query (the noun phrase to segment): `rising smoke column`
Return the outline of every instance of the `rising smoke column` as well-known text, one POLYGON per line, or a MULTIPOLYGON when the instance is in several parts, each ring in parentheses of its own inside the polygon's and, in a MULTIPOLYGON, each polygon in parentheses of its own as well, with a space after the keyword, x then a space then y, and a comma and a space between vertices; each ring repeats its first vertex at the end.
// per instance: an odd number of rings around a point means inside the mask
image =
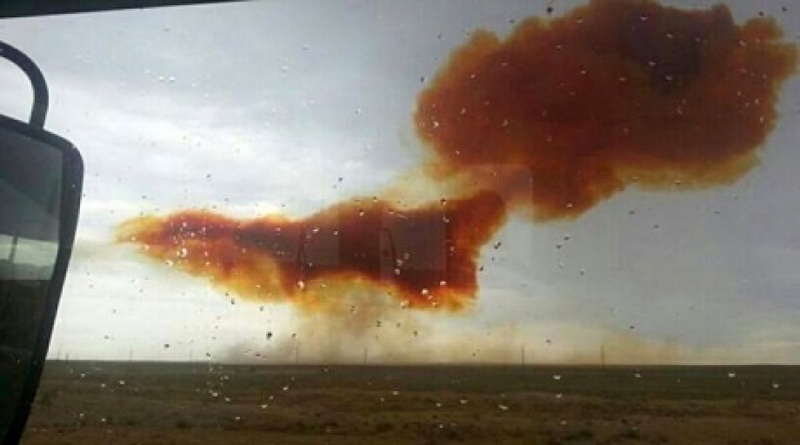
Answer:
POLYGON ((656 189, 692 189, 733 183, 757 163, 759 151, 776 125, 778 90, 795 68, 796 48, 781 41, 781 32, 770 18, 756 18, 738 27, 726 6, 689 11, 667 8, 649 0, 597 0, 549 22, 539 18, 526 19, 505 39, 481 30, 455 52, 427 89, 420 94, 414 119, 418 134, 433 153, 423 169, 454 198, 409 209, 394 208, 387 199, 350 200, 298 221, 281 217, 236 220, 208 212, 186 211, 163 217, 143 217, 126 222, 118 230, 118 241, 137 243, 144 253, 245 297, 271 301, 295 301, 303 307, 320 307, 322 301, 359 287, 385 291, 411 307, 458 309, 467 305, 477 293, 476 265, 481 248, 503 224, 508 210, 520 210, 541 221, 576 217, 630 185, 656 189))

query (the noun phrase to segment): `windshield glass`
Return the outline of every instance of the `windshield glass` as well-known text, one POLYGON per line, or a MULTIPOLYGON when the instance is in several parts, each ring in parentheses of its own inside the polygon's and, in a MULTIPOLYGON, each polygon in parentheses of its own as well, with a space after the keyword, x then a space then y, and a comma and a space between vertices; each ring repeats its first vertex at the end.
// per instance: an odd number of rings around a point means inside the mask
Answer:
MULTIPOLYGON (((155 441, 245 443, 261 438, 283 443, 369 442, 378 437, 408 443, 458 441, 528 443, 530 438, 617 442, 621 440, 790 440, 799 433, 791 413, 800 406, 800 383, 789 366, 800 362, 798 197, 796 133, 800 86, 795 75, 800 14, 788 2, 596 0, 535 2, 251 2, 7 20, 0 22, 0 36, 35 58, 48 80, 53 99, 47 128, 70 139, 82 152, 87 168, 79 230, 37 401, 25 438, 29 442, 155 441), (675 428, 682 418, 693 418, 693 427, 675 428)), ((2 70, 1 110, 24 117, 31 98, 22 80, 2 70)))

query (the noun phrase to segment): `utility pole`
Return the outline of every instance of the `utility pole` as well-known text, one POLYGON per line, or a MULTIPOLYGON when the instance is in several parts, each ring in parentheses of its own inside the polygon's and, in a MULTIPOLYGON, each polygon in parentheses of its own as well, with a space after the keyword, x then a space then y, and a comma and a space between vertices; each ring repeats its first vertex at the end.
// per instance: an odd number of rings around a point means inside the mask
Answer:
POLYGON ((601 363, 602 368, 605 369, 606 365, 605 356, 605 348, 604 343, 601 343, 601 349, 600 353, 601 363))
POLYGON ((523 343, 520 347, 520 361, 522 366, 525 366, 526 362, 525 351, 525 346, 523 343))
POLYGON ((363 351, 362 366, 366 366, 368 361, 368 347, 364 347, 363 351))

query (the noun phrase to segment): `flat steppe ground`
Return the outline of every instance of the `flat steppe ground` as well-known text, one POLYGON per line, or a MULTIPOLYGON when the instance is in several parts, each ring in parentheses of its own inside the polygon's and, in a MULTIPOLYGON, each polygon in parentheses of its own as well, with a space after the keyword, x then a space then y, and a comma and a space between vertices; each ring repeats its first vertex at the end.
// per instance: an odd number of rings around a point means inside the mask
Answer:
POLYGON ((575 444, 582 443, 791 444, 800 442, 800 367, 786 366, 411 366, 229 365, 192 363, 98 362, 50 361, 47 365, 23 442, 27 444, 269 444, 575 444))

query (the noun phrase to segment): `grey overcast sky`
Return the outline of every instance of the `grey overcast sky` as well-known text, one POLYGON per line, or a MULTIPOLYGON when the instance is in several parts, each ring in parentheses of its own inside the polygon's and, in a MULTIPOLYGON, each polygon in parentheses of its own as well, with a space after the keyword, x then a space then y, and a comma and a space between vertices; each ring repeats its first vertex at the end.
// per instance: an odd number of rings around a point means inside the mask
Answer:
MULTIPOLYGON (((297 313, 291 306, 250 303, 140 255, 131 247, 112 244, 114 226, 137 215, 199 207, 245 218, 280 211, 300 217, 344 198, 378 191, 421 164, 423 149, 410 124, 416 96, 456 47, 479 27, 506 34, 512 22, 554 8, 556 16, 582 1, 387 1, 269 1, 6 20, 0 21, 0 38, 27 52, 42 67, 51 88, 51 110, 46 128, 71 140, 82 151, 86 166, 85 193, 77 243, 50 350, 50 357, 125 359, 291 360, 299 347, 302 361, 361 360, 364 349, 378 360, 435 361, 514 361, 523 345, 531 361, 596 360, 602 344, 610 361, 647 362, 757 362, 800 363, 800 220, 799 137, 800 85, 795 77, 786 82, 780 102, 780 120, 763 153, 761 164, 735 185, 696 192, 670 193, 627 190, 574 221, 538 225, 518 216, 496 235, 503 249, 487 248, 481 259, 486 268, 475 308, 460 314, 415 313, 375 308, 376 323, 356 325, 349 313, 323 319, 297 313)), ((726 1, 740 22, 763 12, 774 16, 794 43, 800 33, 800 9, 791 1, 742 1, 726 1)), ((5 63, 0 71, 0 107, 6 115, 25 117, 31 94, 24 78, 5 63)), ((664 1, 681 7, 708 7, 716 1, 664 1)))

